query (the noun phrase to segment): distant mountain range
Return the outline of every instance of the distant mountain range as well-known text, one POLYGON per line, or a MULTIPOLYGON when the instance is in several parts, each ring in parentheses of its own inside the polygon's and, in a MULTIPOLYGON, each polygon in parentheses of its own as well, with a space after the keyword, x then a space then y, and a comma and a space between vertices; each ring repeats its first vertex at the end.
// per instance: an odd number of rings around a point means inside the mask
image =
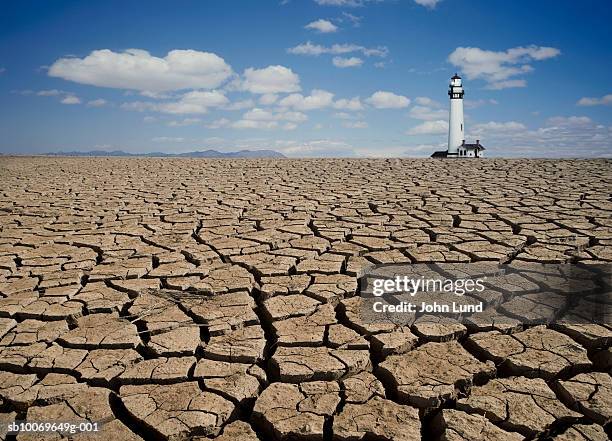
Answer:
POLYGON ((244 150, 233 152, 221 152, 214 150, 197 151, 181 153, 165 153, 161 152, 139 153, 130 153, 118 150, 112 151, 99 151, 85 151, 59 152, 47 153, 48 156, 89 156, 136 157, 175 157, 198 158, 286 158, 282 153, 272 150, 244 150))

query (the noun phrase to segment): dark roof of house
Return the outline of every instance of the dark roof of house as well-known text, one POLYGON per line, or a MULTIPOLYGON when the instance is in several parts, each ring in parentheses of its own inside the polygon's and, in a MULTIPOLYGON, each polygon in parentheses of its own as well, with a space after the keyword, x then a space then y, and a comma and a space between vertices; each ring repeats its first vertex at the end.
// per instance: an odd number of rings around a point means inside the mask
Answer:
POLYGON ((478 143, 479 144, 463 144, 460 146, 469 149, 473 149, 486 150, 485 147, 478 143))
POLYGON ((448 153, 445 149, 444 151, 438 151, 434 152, 431 156, 433 158, 446 158, 448 153))

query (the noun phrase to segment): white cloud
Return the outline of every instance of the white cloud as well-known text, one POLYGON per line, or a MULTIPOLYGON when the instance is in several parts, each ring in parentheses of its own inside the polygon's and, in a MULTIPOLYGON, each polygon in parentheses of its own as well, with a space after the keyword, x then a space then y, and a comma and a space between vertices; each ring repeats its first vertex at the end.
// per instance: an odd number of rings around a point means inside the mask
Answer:
POLYGON ((424 106, 435 108, 443 107, 442 106, 442 104, 428 97, 419 97, 415 98, 415 103, 419 105, 424 106))
POLYGON ((242 84, 243 88, 253 93, 260 94, 289 93, 300 91, 299 76, 290 69, 286 67, 278 65, 274 65, 261 69, 247 68, 244 73, 245 78, 242 84))
POLYGON ((162 136, 164 137, 156 137, 152 138, 152 141, 158 143, 180 143, 185 141, 185 139, 181 137, 168 137, 162 136))
POLYGON ((48 90, 41 90, 37 92, 36 93, 37 96, 58 96, 66 93, 66 92, 59 90, 55 89, 52 89, 48 90))
POLYGON ((183 114, 196 113, 206 113, 209 107, 221 107, 229 104, 228 98, 221 92, 217 90, 211 91, 192 91, 185 94, 181 97, 179 101, 175 102, 164 103, 159 105, 159 110, 165 113, 183 114))
POLYGON ((433 109, 429 107, 425 106, 415 106, 409 110, 409 116, 412 118, 422 120, 437 120, 442 119, 448 117, 448 111, 444 109, 433 109))
POLYGON ((335 118, 347 120, 356 118, 355 117, 355 115, 344 112, 337 112, 333 114, 334 119, 335 118))
POLYGON ((491 104, 492 105, 496 105, 500 103, 497 100, 493 99, 486 99, 470 100, 466 99, 465 101, 464 99, 464 104, 465 108, 470 109, 474 109, 482 106, 491 104))
POLYGON ((225 110, 242 110, 247 108, 251 108, 255 106, 255 103, 253 99, 244 99, 246 100, 237 101, 229 104, 224 107, 225 110))
POLYGON ((87 102, 87 106, 92 107, 102 107, 106 105, 107 103, 108 102, 104 99, 94 99, 96 100, 91 100, 87 102))
MULTIPOLYGON (((557 116, 547 119, 543 126, 530 130, 515 126, 517 130, 508 130, 509 123, 485 123, 489 128, 481 133, 473 132, 468 125, 467 129, 470 133, 469 137, 478 136, 491 155, 500 156, 561 157, 584 157, 595 156, 612 157, 612 130, 608 127, 597 123, 585 116, 557 116)), ((473 127, 478 128, 478 124, 473 127)))
POLYGON ((307 120, 309 118, 304 113, 292 111, 288 111, 274 112, 267 110, 258 108, 254 108, 247 112, 243 115, 242 119, 246 120, 261 121, 267 121, 284 120, 294 122, 302 122, 307 120))
POLYGON ((527 130, 527 127, 522 123, 514 121, 501 122, 489 121, 491 122, 475 124, 469 131, 471 134, 476 135, 499 133, 507 133, 527 130))
POLYGON ((583 126, 594 123, 589 117, 583 116, 572 116, 568 117, 558 116, 556 117, 552 117, 547 120, 547 126, 566 127, 578 127, 583 126))
POLYGON ((275 103, 278 99, 278 95, 274 94, 263 94, 259 99, 259 104, 264 105, 271 105, 275 103))
POLYGON ((318 5, 328 6, 351 7, 355 7, 362 6, 367 0, 314 0, 318 5))
POLYGON ((141 112, 150 111, 155 111, 156 107, 154 103, 138 101, 132 102, 127 102, 120 105, 121 108, 125 110, 141 112))
POLYGON ((229 119, 225 118, 222 118, 215 120, 208 124, 205 124, 205 127, 212 129, 216 129, 223 128, 229 126, 231 122, 229 119))
POLYGON ((245 113, 240 120, 234 121, 224 118, 219 119, 205 125, 207 128, 214 129, 224 128, 243 129, 248 129, 267 130, 280 128, 287 131, 296 129, 299 123, 307 120, 308 116, 300 112, 288 111, 280 111, 274 112, 269 110, 258 108, 254 108, 245 113), (278 123, 285 122, 282 126, 278 123))
POLYGON ((316 56, 324 54, 328 54, 339 55, 357 52, 361 53, 366 56, 386 57, 388 54, 388 49, 384 46, 380 46, 376 48, 366 48, 366 47, 354 44, 335 44, 329 47, 314 44, 309 41, 288 49, 287 50, 288 53, 296 55, 305 55, 316 56))
POLYGON ((250 120, 258 121, 275 120, 274 114, 270 111, 258 108, 255 108, 250 110, 243 115, 243 119, 250 120))
POLYGON ((331 106, 333 102, 333 98, 334 94, 326 91, 325 90, 313 89, 310 96, 304 96, 301 94, 292 94, 287 96, 278 102, 278 105, 282 107, 290 107, 298 110, 305 111, 323 108, 331 106))
POLYGON ((204 114, 208 112, 208 107, 202 105, 198 103, 192 103, 181 101, 177 102, 174 102, 163 104, 156 106, 156 110, 163 113, 174 114, 178 115, 189 114, 204 114))
POLYGON ((77 97, 73 95, 66 95, 60 102, 63 104, 71 105, 80 104, 81 102, 81 100, 77 97))
POLYGON ((85 58, 62 58, 54 62, 48 70, 49 75, 78 83, 111 88, 158 92, 186 89, 210 89, 218 87, 232 75, 232 69, 222 58, 213 53, 190 50, 172 50, 163 58, 153 56, 145 50, 131 49, 118 53, 105 49, 93 51, 85 58))
POLYGON ((343 123, 344 128, 360 129, 367 128, 368 126, 367 122, 363 121, 348 121, 343 123))
POLYGON ((612 105, 612 94, 608 94, 600 98, 586 97, 581 98, 577 103, 577 105, 582 106, 587 106, 608 105, 612 105))
POLYGON ((342 57, 334 57, 332 61, 334 66, 341 68, 355 67, 359 67, 363 64, 363 60, 361 58, 355 57, 346 58, 342 57))
POLYGON ((318 139, 316 140, 299 141, 291 140, 277 140, 274 144, 274 149, 288 155, 307 156, 315 156, 323 154, 336 154, 340 152, 346 154, 352 147, 351 145, 343 141, 324 139, 318 139))
POLYGON ((361 102, 359 97, 354 97, 350 99, 341 99, 337 100, 332 104, 335 109, 343 110, 354 111, 362 110, 363 106, 361 102))
POLYGON ((250 120, 246 120, 242 119, 234 122, 230 124, 230 127, 237 129, 273 129, 278 127, 278 121, 266 121, 250 120))
POLYGON ((221 137, 216 137, 212 136, 214 137, 208 137, 203 139, 203 142, 211 144, 220 144, 226 141, 225 140, 225 139, 221 137))
MULTIPOLYGON (((351 7, 362 7, 369 3, 380 3, 385 0, 313 0, 318 4, 324 6, 351 7)), ((416 4, 432 9, 442 0, 414 0, 416 4)))
POLYGON ((201 122, 202 121, 198 118, 185 118, 185 119, 178 121, 170 121, 167 125, 171 127, 183 127, 197 124, 201 122))
POLYGON ((309 118, 306 114, 299 112, 292 111, 288 112, 280 112, 276 115, 278 115, 278 119, 285 120, 293 122, 303 122, 307 120, 309 118))
POLYGON ((308 24, 304 27, 307 29, 315 30, 321 33, 332 33, 337 31, 338 27, 331 22, 327 20, 323 19, 319 19, 308 24))
POLYGON ((527 82, 523 79, 512 78, 533 71, 533 67, 528 63, 553 58, 559 55, 560 51, 556 48, 531 45, 526 47, 517 47, 502 51, 493 51, 472 47, 458 47, 448 56, 448 62, 461 69, 469 79, 484 79, 487 83, 487 87, 491 89, 500 89, 514 87, 525 87, 527 82))
POLYGON ((340 19, 340 21, 349 21, 353 26, 354 27, 358 27, 361 25, 361 21, 363 17, 348 13, 349 12, 342 12, 343 19, 340 19))
POLYGON ((506 80, 494 82, 487 85, 487 89, 494 90, 500 90, 510 88, 522 88, 527 86, 526 80, 522 79, 517 79, 513 80, 506 80))
MULTIPOLYGON (((73 93, 57 89, 46 89, 38 91, 28 90, 13 91, 14 93, 18 93, 22 95, 29 96, 34 95, 42 97, 57 97, 62 104, 72 105, 81 104, 82 100, 73 93)), ((95 107, 99 107, 107 103, 105 100, 96 100, 88 102, 88 106, 95 107)))
POLYGON ((389 108, 404 108, 409 106, 410 101, 407 97, 400 95, 395 94, 391 92, 383 91, 377 91, 364 101, 376 108, 382 109, 389 108))
POLYGON ((121 108, 126 110, 141 111, 154 111, 171 114, 202 114, 207 113, 209 108, 214 107, 223 107, 229 104, 229 99, 220 91, 214 90, 212 91, 192 91, 184 94, 178 101, 164 102, 139 102, 139 101, 121 104, 121 108))
POLYGON ((432 9, 436 7, 436 5, 442 0, 414 0, 416 4, 432 9))
POLYGON ((143 122, 148 123, 152 123, 157 121, 157 118, 152 116, 146 116, 143 118, 143 122))
POLYGON ((445 144, 429 144, 407 145, 386 145, 383 147, 374 146, 370 147, 358 147, 353 150, 356 156, 361 157, 384 158, 394 158, 398 161, 400 157, 429 157, 433 151, 436 151, 445 148, 445 144))
POLYGON ((159 92, 155 92, 146 90, 140 92, 140 95, 148 98, 157 99, 167 99, 172 98, 172 95, 167 93, 159 92))
POLYGON ((426 121, 410 129, 406 133, 409 135, 436 135, 443 134, 448 132, 448 122, 445 120, 437 120, 433 121, 426 121))

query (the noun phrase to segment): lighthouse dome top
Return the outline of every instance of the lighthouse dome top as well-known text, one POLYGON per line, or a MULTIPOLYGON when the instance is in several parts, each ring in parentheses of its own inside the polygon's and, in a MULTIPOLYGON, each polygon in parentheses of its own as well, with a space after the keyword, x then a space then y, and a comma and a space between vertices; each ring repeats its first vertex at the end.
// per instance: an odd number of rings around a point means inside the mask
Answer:
POLYGON ((462 85, 462 80, 460 76, 458 76, 455 72, 455 74, 452 78, 451 76, 450 85, 452 87, 461 87, 462 85))

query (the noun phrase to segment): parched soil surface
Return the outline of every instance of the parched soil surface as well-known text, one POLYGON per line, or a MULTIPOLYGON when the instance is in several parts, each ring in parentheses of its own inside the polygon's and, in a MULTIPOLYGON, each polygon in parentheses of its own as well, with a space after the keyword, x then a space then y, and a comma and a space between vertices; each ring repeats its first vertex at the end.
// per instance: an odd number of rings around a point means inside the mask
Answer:
POLYGON ((375 263, 476 262, 569 262, 610 263, 612 259, 612 161, 600 160, 276 160, 202 160, 176 159, 0 157, 0 425, 19 419, 31 422, 101 422, 98 434, 20 433, 15 439, 149 440, 153 439, 280 440, 519 440, 523 439, 608 440, 612 415, 612 325, 523 326, 519 323, 487 331, 458 323, 418 324, 408 327, 365 323, 360 319, 356 277, 375 263))

